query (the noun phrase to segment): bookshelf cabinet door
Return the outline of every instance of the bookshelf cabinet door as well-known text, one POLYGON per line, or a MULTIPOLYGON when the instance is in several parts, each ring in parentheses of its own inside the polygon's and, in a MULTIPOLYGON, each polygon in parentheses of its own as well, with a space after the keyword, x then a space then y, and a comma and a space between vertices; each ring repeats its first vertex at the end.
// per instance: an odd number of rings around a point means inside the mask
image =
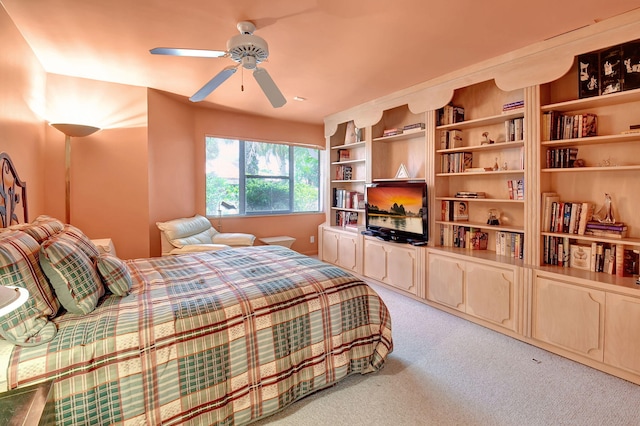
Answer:
POLYGON ((358 260, 357 255, 357 235, 340 234, 338 241, 338 255, 337 264, 342 267, 351 271, 357 271, 358 260))
POLYGON ((465 266, 463 261, 432 253, 428 253, 428 270, 427 299, 450 307, 460 311, 464 311, 464 286, 465 266))
POLYGON ((637 337, 640 336, 640 299, 636 298, 609 293, 606 297, 605 331, 606 337, 604 359, 605 363, 631 372, 636 374, 640 374, 640 342, 637 337))
POLYGON ((322 248, 322 260, 329 263, 334 264, 338 264, 338 244, 339 234, 335 232, 325 229, 323 229, 322 248))
POLYGON ((364 244, 364 259, 363 272, 365 276, 372 278, 381 282, 388 282, 387 267, 387 261, 385 248, 384 244, 376 241, 365 239, 364 244))
POLYGON ((417 268, 416 249, 392 245, 388 247, 387 256, 388 284, 406 291, 416 295, 416 272, 417 268))
POLYGON ((472 262, 466 262, 466 313, 509 329, 516 332, 516 277, 513 270, 472 262))
POLYGON ((579 287, 570 283, 548 277, 537 275, 534 279, 532 309, 532 337, 539 340, 597 361, 603 362, 605 295, 603 291, 579 287))

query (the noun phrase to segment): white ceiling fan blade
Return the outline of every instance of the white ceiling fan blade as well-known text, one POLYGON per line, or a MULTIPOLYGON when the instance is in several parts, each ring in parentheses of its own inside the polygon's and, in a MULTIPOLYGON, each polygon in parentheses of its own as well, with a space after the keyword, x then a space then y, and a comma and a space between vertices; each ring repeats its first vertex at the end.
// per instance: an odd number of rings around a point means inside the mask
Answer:
POLYGON ((254 71, 253 70, 253 75, 259 85, 274 108, 279 108, 286 104, 286 100, 279 89, 274 82, 266 70, 262 68, 256 67, 254 71))
POLYGON ((222 57, 228 54, 224 51, 212 50, 199 49, 179 48, 167 48, 159 47, 150 50, 150 54, 167 55, 177 56, 200 57, 222 57))
POLYGON ((238 65, 233 65, 225 68, 221 71, 192 96, 188 99, 193 102, 198 102, 204 99, 220 85, 228 79, 232 75, 236 72, 238 65))

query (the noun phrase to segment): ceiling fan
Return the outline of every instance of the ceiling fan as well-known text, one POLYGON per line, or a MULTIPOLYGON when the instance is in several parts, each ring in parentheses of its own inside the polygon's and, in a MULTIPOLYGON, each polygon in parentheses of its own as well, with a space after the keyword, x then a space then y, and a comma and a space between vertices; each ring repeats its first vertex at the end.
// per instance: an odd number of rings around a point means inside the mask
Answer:
POLYGON ((189 99, 193 102, 200 102, 236 72, 239 66, 249 70, 253 70, 253 76, 274 108, 279 108, 285 104, 286 100, 268 73, 266 69, 256 66, 267 59, 269 54, 267 42, 262 38, 253 34, 256 26, 251 22, 243 21, 236 24, 240 33, 227 41, 227 51, 208 50, 181 48, 155 48, 150 50, 151 54, 198 57, 229 57, 238 64, 226 67, 215 76, 193 95, 189 99))

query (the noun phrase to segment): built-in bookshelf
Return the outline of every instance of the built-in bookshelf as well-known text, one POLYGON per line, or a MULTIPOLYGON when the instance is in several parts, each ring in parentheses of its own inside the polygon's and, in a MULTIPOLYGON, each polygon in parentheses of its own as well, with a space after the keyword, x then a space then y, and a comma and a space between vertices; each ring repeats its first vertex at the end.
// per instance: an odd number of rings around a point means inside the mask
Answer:
MULTIPOLYGON (((458 248, 474 257, 476 250, 485 250, 496 259, 507 257, 521 259, 525 246, 524 208, 525 174, 525 141, 523 91, 505 92, 499 89, 492 80, 456 90, 450 104, 457 108, 457 121, 437 125, 435 129, 435 200, 437 204, 431 210, 436 232, 432 242, 434 246, 458 248), (468 207, 468 220, 451 220, 444 211, 445 205, 464 202, 468 207), (473 236, 486 239, 487 243, 481 248, 471 243, 473 236), (459 194, 480 192, 483 197, 469 198, 459 194), (521 192, 519 197, 513 193, 519 187, 521 192), (504 236, 508 236, 508 249, 504 250, 506 241, 504 236), (497 216, 496 220, 488 221, 491 214, 497 216), (504 111, 507 105, 516 106, 504 111), (487 101, 479 103, 479 98, 487 101), (515 243, 511 249, 511 240, 515 243)), ((441 124, 445 115, 444 108, 435 113, 441 124)))

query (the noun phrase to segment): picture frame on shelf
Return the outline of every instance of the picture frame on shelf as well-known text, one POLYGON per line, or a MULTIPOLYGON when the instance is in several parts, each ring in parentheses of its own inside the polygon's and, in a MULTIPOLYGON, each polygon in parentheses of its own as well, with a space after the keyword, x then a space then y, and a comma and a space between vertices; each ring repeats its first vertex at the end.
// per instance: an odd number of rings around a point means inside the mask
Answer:
POLYGON ((622 91, 622 78, 621 69, 622 50, 621 46, 613 46, 615 47, 603 50, 600 54, 601 86, 601 95, 616 93, 622 91))
POLYGON ((599 54, 594 52, 578 55, 578 66, 579 88, 579 98, 586 98, 600 95, 600 71, 599 54))
POLYGON ((640 88, 640 40, 626 43, 622 45, 622 66, 623 90, 632 90, 640 88))

